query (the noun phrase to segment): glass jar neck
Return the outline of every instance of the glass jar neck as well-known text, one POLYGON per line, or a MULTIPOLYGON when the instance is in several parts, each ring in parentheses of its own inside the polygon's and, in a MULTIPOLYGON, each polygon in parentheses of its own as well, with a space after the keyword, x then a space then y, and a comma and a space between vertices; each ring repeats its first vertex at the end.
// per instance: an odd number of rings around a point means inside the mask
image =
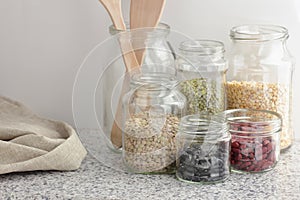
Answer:
POLYGON ((180 124, 180 133, 184 135, 183 137, 186 137, 191 139, 192 140, 195 138, 202 139, 208 141, 216 141, 225 138, 229 137, 228 129, 228 125, 226 119, 220 115, 198 114, 194 115, 189 115, 182 118, 180 124))
POLYGON ((281 26, 271 25, 240 25, 242 26, 237 26, 232 28, 230 32, 230 36, 232 40, 238 43, 247 44, 269 44, 273 42, 276 43, 281 43, 283 42, 289 37, 287 29, 281 26))
POLYGON ((207 59, 212 61, 222 59, 224 56, 224 52, 225 52, 223 43, 218 41, 208 40, 190 40, 181 43, 179 48, 180 52, 184 57, 202 59, 204 60, 207 59))
POLYGON ((229 110, 225 111, 225 114, 230 126, 230 130, 231 134, 233 134, 243 136, 266 136, 271 135, 281 130, 281 117, 278 113, 271 111, 262 110, 246 109, 232 109, 234 110, 229 110))
POLYGON ((224 72, 228 69, 224 57, 224 52, 225 52, 223 43, 218 41, 208 40, 190 40, 181 43, 179 48, 178 63, 179 69, 185 71, 193 71, 208 72, 206 71, 213 72, 211 71, 218 72, 216 71, 224 72))
POLYGON ((131 78, 131 88, 136 90, 136 94, 142 95, 146 95, 148 96, 149 94, 154 95, 158 94, 156 95, 162 94, 162 91, 165 94, 169 93, 177 86, 178 82, 174 76, 170 74, 150 72, 151 73, 144 73, 133 74, 131 78))
POLYGON ((133 29, 130 29, 130 27, 128 23, 126 23, 126 25, 127 29, 125 31, 117 30, 112 24, 109 28, 109 32, 111 35, 115 35, 119 34, 119 37, 122 39, 133 40, 145 40, 145 38, 149 40, 153 40, 158 39, 167 38, 167 37, 170 32, 170 26, 164 23, 159 23, 157 27, 149 27, 133 29))

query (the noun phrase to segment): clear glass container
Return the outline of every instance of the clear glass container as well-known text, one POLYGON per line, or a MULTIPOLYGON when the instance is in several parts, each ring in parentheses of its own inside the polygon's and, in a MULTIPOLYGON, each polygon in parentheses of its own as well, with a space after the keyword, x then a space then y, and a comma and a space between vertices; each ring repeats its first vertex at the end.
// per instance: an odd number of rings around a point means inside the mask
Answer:
POLYGON ((225 90, 226 78, 227 64, 224 58, 224 52, 225 52, 223 43, 211 40, 191 40, 182 42, 179 48, 179 53, 176 64, 178 78, 181 82, 179 86, 180 90, 187 98, 187 114, 196 114, 204 111, 213 114, 226 110, 226 95, 225 90))
POLYGON ((141 73, 167 73, 175 75, 175 60, 167 39, 170 32, 170 28, 167 24, 161 23, 155 28, 147 28, 131 30, 127 27, 127 31, 122 31, 116 30, 112 24, 109 28, 109 31, 112 36, 108 40, 101 44, 103 48, 107 48, 107 51, 103 51, 97 56, 105 58, 106 62, 102 62, 102 66, 94 66, 97 68, 105 68, 102 73, 101 78, 99 78, 96 99, 97 119, 103 131, 108 139, 108 144, 109 148, 117 152, 121 153, 120 144, 120 137, 114 137, 112 132, 119 132, 119 129, 115 127, 114 119, 119 125, 121 121, 118 116, 122 116, 116 112, 121 110, 119 100, 122 99, 123 95, 129 91, 129 80, 131 75, 135 73, 135 70, 127 72, 123 61, 121 47, 125 54, 133 50, 143 50, 144 54, 141 69, 141 73), (158 65, 161 67, 156 67, 158 65))
POLYGON ((122 151, 123 161, 128 170, 135 173, 174 173, 175 169, 175 156, 176 152, 175 141, 175 135, 177 134, 180 118, 184 115, 185 111, 186 98, 175 87, 178 82, 175 77, 169 74, 159 73, 151 73, 145 74, 137 73, 131 77, 131 89, 128 93, 124 95, 123 102, 123 109, 124 113, 123 118, 123 146, 122 151))
POLYGON ((126 42, 130 42, 131 46, 135 51, 136 54, 143 54, 141 64, 143 73, 156 72, 171 73, 175 75, 175 60, 174 53, 167 39, 170 32, 170 26, 164 23, 159 23, 157 27, 153 28, 149 28, 129 29, 129 25, 127 25, 127 31, 122 31, 116 30, 112 24, 109 28, 110 35, 117 35, 119 39, 126 42), (155 65, 158 64, 162 67, 158 68, 149 67, 152 65, 155 65))
POLYGON ((245 173, 253 173, 269 171, 275 167, 279 159, 280 149, 280 144, 281 122, 281 117, 278 113, 270 111, 246 109, 235 109, 226 111, 226 116, 230 126, 229 130, 232 136, 231 145, 231 169, 236 172, 245 173))
POLYGON ((220 115, 196 114, 197 115, 188 115, 182 118, 180 124, 179 131, 176 137, 177 154, 176 157, 176 175, 179 180, 187 182, 202 183, 211 183, 224 181, 230 174, 230 163, 229 159, 230 151, 230 141, 231 137, 228 130, 228 124, 225 117, 220 115))
POLYGON ((292 79, 294 67, 293 59, 287 49, 286 44, 288 36, 288 31, 285 27, 270 25, 245 25, 232 28, 230 35, 232 40, 232 46, 229 58, 229 66, 227 88, 228 109, 243 108, 274 111, 282 115, 281 150, 285 149, 292 145, 294 137, 292 125, 292 79))

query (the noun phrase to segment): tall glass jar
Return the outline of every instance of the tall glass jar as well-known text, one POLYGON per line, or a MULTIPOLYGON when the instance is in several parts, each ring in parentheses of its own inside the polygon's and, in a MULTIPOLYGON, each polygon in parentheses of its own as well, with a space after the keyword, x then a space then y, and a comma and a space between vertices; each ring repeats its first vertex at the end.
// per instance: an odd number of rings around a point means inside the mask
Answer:
POLYGON ((230 164, 229 160, 230 150, 230 139, 231 137, 228 131, 228 125, 225 117, 219 115, 217 116, 213 116, 205 114, 199 114, 195 115, 188 115, 182 118, 180 123, 179 132, 176 136, 176 142, 177 150, 176 163, 177 167, 176 171, 176 175, 179 180, 189 182, 206 183, 219 182, 225 180, 230 175, 230 164))
POLYGON ((234 109, 225 111, 230 127, 229 130, 232 136, 231 145, 231 169, 236 172, 249 173, 265 172, 274 168, 279 159, 280 148, 281 118, 279 114, 271 111, 247 109, 234 109))
POLYGON ((100 55, 108 60, 107 66, 103 65, 97 67, 101 68, 105 68, 99 81, 97 97, 97 117, 103 131, 106 135, 108 139, 108 146, 117 152, 121 152, 120 148, 122 144, 121 143, 120 131, 115 125, 114 120, 119 122, 122 120, 117 116, 122 116, 116 112, 121 110, 119 101, 129 89, 129 81, 131 74, 136 72, 129 72, 125 70, 125 66, 122 57, 122 53, 127 53, 133 50, 143 50, 144 55, 143 58, 143 62, 141 68, 142 73, 154 72, 157 73, 169 73, 175 76, 175 60, 172 52, 169 47, 167 39, 171 28, 166 24, 161 23, 155 28, 147 28, 131 30, 128 26, 126 31, 122 31, 116 30, 112 24, 109 28, 109 32, 113 36, 109 39, 110 43, 104 43, 108 50, 100 55), (161 67, 154 67, 158 65, 161 67))
POLYGON ((211 114, 217 113, 226 109, 226 102, 225 89, 227 64, 224 58, 224 46, 221 42, 210 40, 189 40, 181 43, 179 50, 179 56, 176 64, 178 72, 178 77, 181 82, 179 87, 181 92, 187 97, 187 114, 196 114, 205 111, 211 114))
POLYGON ((131 42, 132 47, 136 54, 142 54, 141 58, 142 58, 139 62, 142 67, 143 73, 153 72, 157 72, 170 73, 175 74, 175 59, 172 51, 170 47, 170 43, 166 40, 170 32, 170 26, 164 23, 159 23, 157 27, 153 28, 149 28, 129 29, 129 26, 126 31, 122 31, 116 30, 112 24, 109 28, 110 35, 117 35, 119 40, 123 40, 131 42), (154 68, 148 66, 159 64, 162 68, 154 68))
POLYGON ((293 60, 287 49, 286 44, 288 36, 288 30, 284 27, 272 25, 243 25, 232 28, 230 34, 232 41, 232 46, 229 61, 229 66, 227 87, 228 109, 241 108, 245 108, 274 111, 282 115, 281 150, 286 149, 293 143, 292 112, 292 78, 294 67, 293 60))
POLYGON ((176 152, 175 141, 175 135, 177 134, 180 118, 184 115, 185 109, 186 99, 180 92, 175 89, 177 82, 174 77, 168 74, 158 73, 150 73, 146 74, 136 74, 131 77, 131 89, 128 93, 124 95, 123 102, 123 111, 125 112, 123 116, 123 161, 128 170, 135 173, 172 173, 175 169, 175 156, 176 152))

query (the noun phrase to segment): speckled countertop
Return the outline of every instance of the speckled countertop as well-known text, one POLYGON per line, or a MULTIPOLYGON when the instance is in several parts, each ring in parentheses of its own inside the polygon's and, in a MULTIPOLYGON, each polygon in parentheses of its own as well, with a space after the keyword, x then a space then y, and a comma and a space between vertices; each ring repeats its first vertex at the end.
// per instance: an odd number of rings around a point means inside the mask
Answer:
MULTIPOLYGON (((206 199, 241 199, 245 200, 249 199, 275 199, 300 200, 300 140, 297 140, 290 149, 281 155, 281 159, 275 169, 266 173, 258 174, 232 174, 227 181, 213 185, 199 185, 184 183, 176 180, 174 175, 139 175, 126 173, 117 167, 110 167, 104 162, 100 162, 102 157, 94 153, 98 149, 87 147, 91 153, 85 158, 80 169, 76 171, 66 172, 46 171, 48 172, 29 172, 0 175, 0 199, 105 199, 128 199, 132 200, 137 199, 206 199)), ((97 140, 91 136, 96 134, 89 131, 84 137, 83 142, 86 146, 90 145, 97 140), (91 141, 90 144, 86 141, 91 141)), ((108 159, 104 156, 102 159, 108 159)))

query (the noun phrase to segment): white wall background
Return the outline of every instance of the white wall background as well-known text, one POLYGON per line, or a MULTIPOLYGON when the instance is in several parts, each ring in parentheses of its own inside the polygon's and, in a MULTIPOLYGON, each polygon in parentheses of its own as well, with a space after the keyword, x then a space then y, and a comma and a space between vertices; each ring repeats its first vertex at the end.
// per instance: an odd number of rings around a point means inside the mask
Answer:
MULTIPOLYGON (((72 89, 77 70, 87 53, 96 45, 109 36, 107 29, 111 22, 104 9, 97 0, 0 0, 0 94, 15 99, 24 103, 41 115, 58 120, 63 120, 73 124, 72 111, 72 89)), ((228 34, 231 27, 236 25, 248 23, 268 23, 285 25, 290 30, 289 48, 298 61, 296 68, 300 65, 300 2, 296 0, 253 0, 249 1, 241 0, 228 0, 224 1, 216 0, 168 0, 166 6, 162 21, 168 23, 173 29, 184 33, 192 37, 214 39, 223 41, 227 48, 230 41, 228 34)), ((299 107, 300 91, 296 89, 300 82, 300 70, 297 69, 295 74, 294 97, 294 120, 296 136, 300 139, 299 107)), ((123 0, 126 13, 129 6, 129 0, 123 0)))

